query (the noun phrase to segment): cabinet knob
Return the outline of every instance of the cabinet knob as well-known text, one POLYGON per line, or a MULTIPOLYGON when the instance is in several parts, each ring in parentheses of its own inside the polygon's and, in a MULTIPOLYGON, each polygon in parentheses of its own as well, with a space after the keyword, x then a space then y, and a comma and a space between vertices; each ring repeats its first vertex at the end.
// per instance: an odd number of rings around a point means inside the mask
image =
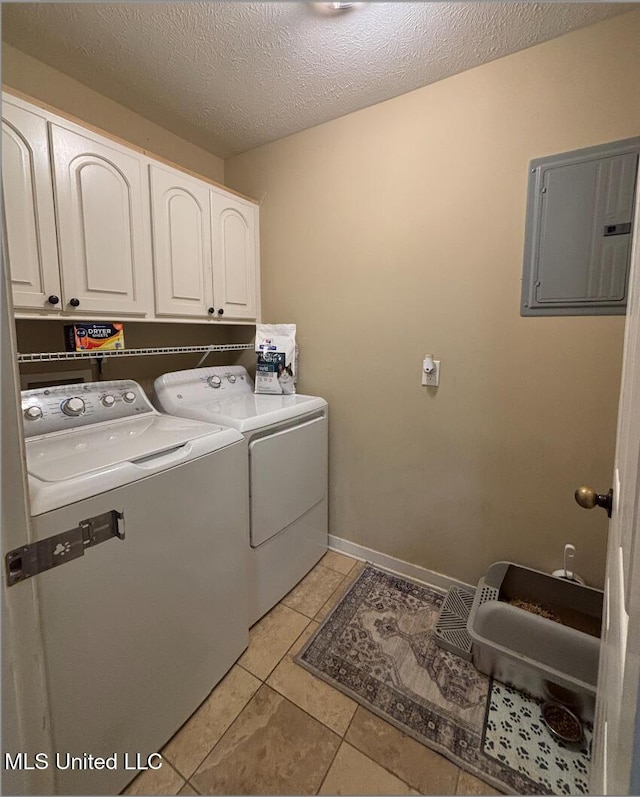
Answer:
POLYGON ((213 306, 208 308, 208 313, 210 314, 214 314, 215 311, 213 306))
POLYGON ((74 297, 70 299, 69 304, 73 307, 77 307, 80 305, 80 301, 79 299, 74 297))
POLYGON ((60 300, 58 296, 54 295, 50 295, 47 300, 51 305, 55 305, 59 303, 60 300))
POLYGON ((224 313, 224 309, 221 308, 217 310, 218 314, 218 315, 222 316, 224 313))

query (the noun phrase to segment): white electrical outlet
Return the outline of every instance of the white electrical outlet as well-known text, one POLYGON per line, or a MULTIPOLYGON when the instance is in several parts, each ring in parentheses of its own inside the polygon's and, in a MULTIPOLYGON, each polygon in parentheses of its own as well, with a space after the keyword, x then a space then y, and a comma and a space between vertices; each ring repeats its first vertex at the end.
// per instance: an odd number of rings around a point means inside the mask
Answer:
POLYGON ((434 367, 431 373, 426 373, 423 368, 422 373, 422 385, 424 386, 439 387, 440 364, 440 360, 433 360, 433 361, 434 367))

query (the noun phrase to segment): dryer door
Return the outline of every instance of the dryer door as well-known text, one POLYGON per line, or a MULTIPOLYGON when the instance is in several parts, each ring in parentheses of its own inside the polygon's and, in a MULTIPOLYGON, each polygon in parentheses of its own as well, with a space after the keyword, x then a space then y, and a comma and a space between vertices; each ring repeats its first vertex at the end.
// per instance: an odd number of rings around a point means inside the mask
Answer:
POLYGON ((323 416, 254 440, 249 445, 251 498, 251 547, 257 547, 281 531, 307 512, 325 497, 327 491, 328 471, 328 426, 327 417, 323 416))

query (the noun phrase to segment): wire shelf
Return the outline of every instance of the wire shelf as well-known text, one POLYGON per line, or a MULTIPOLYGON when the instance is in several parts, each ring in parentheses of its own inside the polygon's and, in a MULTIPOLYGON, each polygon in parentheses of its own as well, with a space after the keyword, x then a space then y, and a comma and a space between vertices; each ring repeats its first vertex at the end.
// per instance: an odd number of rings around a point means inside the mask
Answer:
POLYGON ((129 357, 138 356, 173 354, 206 353, 254 350, 254 343, 247 344, 222 344, 191 346, 180 346, 131 349, 65 352, 18 353, 17 359, 19 363, 45 362, 97 358, 129 357))

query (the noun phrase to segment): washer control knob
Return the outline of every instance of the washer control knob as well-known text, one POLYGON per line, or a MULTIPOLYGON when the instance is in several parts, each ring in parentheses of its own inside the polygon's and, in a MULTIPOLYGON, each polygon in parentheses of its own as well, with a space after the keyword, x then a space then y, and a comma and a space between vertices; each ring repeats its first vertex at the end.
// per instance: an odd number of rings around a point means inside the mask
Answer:
POLYGON ((236 376, 232 374, 228 374, 230 375, 227 375, 227 378, 230 383, 233 384, 236 382, 236 376))
POLYGON ((103 396, 101 400, 101 402, 103 406, 108 408, 112 407, 115 403, 116 400, 114 396, 110 394, 106 394, 108 395, 103 396))
POLYGON ((127 403, 131 403, 135 402, 136 398, 136 394, 132 391, 126 391, 123 395, 123 400, 127 403))
POLYGON ((42 410, 39 406, 33 405, 25 409, 24 414, 25 419, 30 420, 36 420, 42 418, 43 414, 42 410))
POLYGON ((220 377, 216 375, 215 375, 208 378, 208 384, 213 388, 220 388, 221 384, 222 381, 220 377))
POLYGON ((63 401, 61 407, 64 414, 68 416, 75 417, 82 415, 85 410, 85 404, 82 398, 76 397, 71 397, 63 401))

